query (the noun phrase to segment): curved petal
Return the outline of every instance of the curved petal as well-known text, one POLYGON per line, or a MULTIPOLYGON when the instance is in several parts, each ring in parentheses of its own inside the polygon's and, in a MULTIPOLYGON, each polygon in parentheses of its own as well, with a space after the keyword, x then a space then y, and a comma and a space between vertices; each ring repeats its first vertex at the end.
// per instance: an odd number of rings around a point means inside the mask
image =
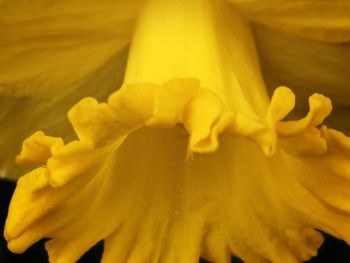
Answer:
POLYGON ((23 173, 23 169, 15 165, 15 157, 20 151, 22 141, 31 134, 40 128, 49 133, 62 136, 65 139, 71 140, 75 137, 66 117, 66 111, 84 96, 93 96, 102 100, 106 99, 108 95, 121 85, 125 68, 127 52, 125 50, 122 54, 118 54, 110 58, 107 62, 84 79, 82 84, 73 90, 64 90, 51 95, 17 97, 7 96, 0 96, 0 103, 2 111, 0 114, 0 125, 1 129, 0 144, 2 150, 0 154, 0 173, 1 177, 17 179, 23 173))
POLYGON ((304 0, 274 0, 270 1, 250 0, 229 0, 250 20, 260 24, 294 34, 295 35, 324 42, 335 43, 350 42, 350 2, 341 0, 324 0, 320 1, 304 0))
MULTIPOLYGON (((281 85, 292 87, 299 98, 306 98, 311 94, 315 92, 319 92, 331 97, 334 106, 335 114, 331 115, 326 121, 339 129, 346 129, 350 131, 347 126, 347 117, 345 110, 349 107, 350 95, 350 78, 348 72, 350 57, 350 44, 335 45, 327 44, 295 37, 289 34, 270 29, 265 27, 254 27, 254 32, 262 70, 266 85, 270 94, 272 94, 274 87, 281 85)), ((306 100, 298 100, 296 105, 297 115, 302 115, 307 102, 306 100)))
POLYGON ((102 239, 106 239, 102 262, 196 262, 201 255, 214 263, 228 262, 231 252, 248 262, 300 262, 314 256, 323 239, 317 228, 349 241, 349 169, 350 138, 331 129, 317 127, 331 111, 330 100, 316 93, 309 99, 310 111, 303 119, 292 121, 281 121, 294 106, 294 94, 284 86, 275 91, 264 120, 252 120, 238 112, 227 111, 217 96, 194 79, 171 80, 161 86, 149 83, 125 85, 110 97, 107 103, 98 103, 94 98, 85 98, 70 110, 69 117, 79 139, 64 145, 62 141, 38 132, 26 140, 18 161, 41 164, 46 157, 46 165, 31 171, 19 179, 10 207, 5 229, 5 236, 12 251, 20 253, 42 237, 53 238, 45 244, 51 262, 73 263, 89 248, 102 239), (306 142, 310 137, 314 143, 312 148, 306 142), (222 135, 218 148, 218 135, 222 135))
POLYGON ((77 0, 51 1, 37 0, 29 2, 20 0, 0 2, 0 49, 0 95, 19 96, 42 93, 51 94, 58 91, 75 88, 84 83, 86 77, 104 64, 113 56, 124 49, 129 43, 134 22, 141 1, 112 1, 106 0, 97 2, 77 0))

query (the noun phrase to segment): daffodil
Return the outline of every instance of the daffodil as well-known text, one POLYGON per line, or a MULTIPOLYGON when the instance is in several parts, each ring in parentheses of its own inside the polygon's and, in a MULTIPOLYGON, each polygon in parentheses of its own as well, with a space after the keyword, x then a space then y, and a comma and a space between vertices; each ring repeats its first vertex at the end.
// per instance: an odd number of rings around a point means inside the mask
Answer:
MULTIPOLYGON (((78 138, 66 142, 60 137, 49 136, 38 130, 24 141, 21 152, 16 159, 18 164, 33 164, 39 166, 20 178, 11 202, 4 235, 12 252, 21 253, 35 242, 45 237, 50 239, 46 244, 50 262, 69 263, 77 261, 81 255, 100 240, 104 240, 104 250, 102 259, 104 263, 197 262, 200 256, 214 263, 229 262, 232 253, 247 262, 302 262, 315 255, 323 240, 320 230, 350 242, 350 138, 322 124, 333 108, 330 99, 318 93, 309 96, 309 109, 305 116, 295 120, 285 119, 295 106, 295 96, 291 89, 284 86, 278 87, 269 98, 262 76, 251 28, 254 22, 260 25, 255 34, 262 59, 281 63, 283 51, 288 51, 288 39, 311 38, 294 42, 302 50, 302 43, 315 43, 315 51, 332 45, 317 42, 343 43, 350 40, 350 5, 344 1, 258 1, 194 0, 104 1, 75 1, 46 2, 6 1, 2 4, 2 30, 8 30, 3 42, 2 61, 8 61, 1 71, 1 94, 9 96, 35 96, 59 93, 54 105, 80 90, 78 86, 99 90, 99 78, 89 78, 97 69, 131 42, 123 84, 102 103, 91 97, 84 98, 69 110, 68 117, 78 138), (277 38, 281 31, 291 34, 289 38, 277 38), (24 48, 19 41, 29 42, 24 48), (11 63, 14 57, 22 60, 11 63)), ((306 75, 312 72, 310 60, 293 51, 291 67, 297 65, 296 59, 306 63, 303 67, 290 69, 306 81, 311 78, 322 78, 329 75, 306 75)), ((288 84, 291 78, 266 73, 268 83, 288 84)), ((113 83, 118 72, 110 72, 100 79, 102 83, 113 83)), ((42 125, 56 123, 49 112, 42 125)), ((267 65, 263 69, 267 72, 275 69, 267 65)), ((334 73, 331 80, 338 86, 334 73)), ((322 57, 322 51, 312 55, 322 57)))

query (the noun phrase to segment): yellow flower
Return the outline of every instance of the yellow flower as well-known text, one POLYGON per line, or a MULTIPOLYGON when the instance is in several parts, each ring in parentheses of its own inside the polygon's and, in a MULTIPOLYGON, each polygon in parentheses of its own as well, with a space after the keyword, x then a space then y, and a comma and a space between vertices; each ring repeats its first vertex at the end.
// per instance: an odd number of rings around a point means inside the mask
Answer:
MULTIPOLYGON (((126 46, 132 31, 133 37, 122 87, 111 95, 104 104, 91 97, 84 98, 69 110, 68 117, 78 138, 66 144, 60 137, 52 137, 39 130, 24 141, 21 154, 15 160, 20 164, 35 164, 40 166, 19 179, 10 206, 5 231, 9 249, 19 254, 44 236, 52 239, 45 244, 51 262, 68 263, 77 261, 83 253, 100 240, 105 240, 102 262, 167 262, 192 263, 203 257, 213 262, 228 262, 232 253, 249 262, 302 262, 315 255, 323 239, 318 229, 350 242, 350 187, 349 177, 350 139, 340 132, 320 125, 332 110, 331 100, 317 93, 309 97, 309 113, 297 120, 283 120, 295 106, 294 93, 287 87, 278 87, 269 100, 261 74, 254 41, 247 19, 274 28, 321 41, 344 42, 350 39, 349 5, 341 1, 290 1, 283 7, 280 1, 255 1, 151 0, 144 3, 121 1, 84 1, 76 0, 44 5, 41 0, 29 5, 26 1, 18 1, 18 5, 5 1, 1 10, 9 35, 4 39, 5 52, 1 55, 2 62, 23 53, 23 65, 10 62, 0 75, 1 93, 10 96, 31 96, 31 86, 37 85, 36 94, 64 93, 54 100, 54 105, 78 90, 84 79, 93 90, 100 82, 87 79, 103 63, 126 46), (19 48, 17 33, 30 45, 19 48), (34 48, 40 49, 41 57, 32 52, 34 48), (137 20, 135 30, 131 25, 137 20)), ((271 61, 281 61, 279 56, 272 52, 271 61)), ((108 76, 104 76, 101 83, 111 83, 108 76)), ((51 114, 43 123, 52 122, 51 114)), ((289 50, 281 45, 280 50, 289 50)))

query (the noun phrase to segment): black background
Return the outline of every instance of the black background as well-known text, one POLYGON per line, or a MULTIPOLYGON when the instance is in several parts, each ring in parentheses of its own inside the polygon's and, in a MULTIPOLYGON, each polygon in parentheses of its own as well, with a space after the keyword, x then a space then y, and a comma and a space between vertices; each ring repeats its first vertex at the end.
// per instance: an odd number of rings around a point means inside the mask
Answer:
MULTIPOLYGON (((335 239, 327 235, 325 242, 319 251, 319 255, 315 258, 308 262, 312 263, 346 263, 350 262, 350 249, 345 242, 335 239)), ((27 250, 24 254, 16 255, 7 250, 6 243, 1 233, 0 246, 0 263, 25 263, 29 262, 44 263, 48 263, 47 255, 43 245, 44 241, 39 242, 27 250)), ((0 232, 3 233, 3 228, 7 213, 7 208, 16 184, 5 181, 0 181, 0 232)), ((98 263, 103 250, 103 244, 100 242, 83 256, 79 261, 79 263, 98 263)), ((242 262, 238 259, 233 257, 232 262, 237 263, 242 262)), ((201 260, 200 263, 205 263, 206 261, 201 260)))

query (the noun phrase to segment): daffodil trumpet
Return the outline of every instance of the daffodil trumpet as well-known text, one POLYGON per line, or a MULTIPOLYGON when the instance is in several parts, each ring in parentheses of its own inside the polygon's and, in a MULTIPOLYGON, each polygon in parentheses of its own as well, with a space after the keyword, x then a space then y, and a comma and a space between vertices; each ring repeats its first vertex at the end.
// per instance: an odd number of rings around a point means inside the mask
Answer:
POLYGON ((82 254, 99 241, 104 240, 103 263, 127 262, 132 263, 160 262, 173 263, 187 263, 198 262, 199 256, 216 263, 230 262, 232 253, 247 262, 282 262, 291 263, 305 261, 316 254, 323 239, 318 229, 350 242, 350 206, 349 175, 350 138, 322 124, 333 108, 330 99, 317 93, 309 97, 309 110, 305 117, 295 120, 284 120, 295 106, 295 94, 287 87, 278 87, 269 100, 261 74, 253 37, 248 23, 233 6, 224 1, 183 0, 175 1, 150 0, 146 2, 138 18, 132 41, 123 85, 101 104, 93 97, 84 98, 69 110, 68 117, 78 139, 65 143, 62 138, 48 136, 42 131, 38 131, 24 141, 21 153, 15 161, 19 164, 34 164, 39 166, 20 178, 11 202, 5 229, 5 235, 10 251, 21 253, 35 242, 45 237, 51 238, 46 244, 50 262, 65 263, 76 262, 82 254))

